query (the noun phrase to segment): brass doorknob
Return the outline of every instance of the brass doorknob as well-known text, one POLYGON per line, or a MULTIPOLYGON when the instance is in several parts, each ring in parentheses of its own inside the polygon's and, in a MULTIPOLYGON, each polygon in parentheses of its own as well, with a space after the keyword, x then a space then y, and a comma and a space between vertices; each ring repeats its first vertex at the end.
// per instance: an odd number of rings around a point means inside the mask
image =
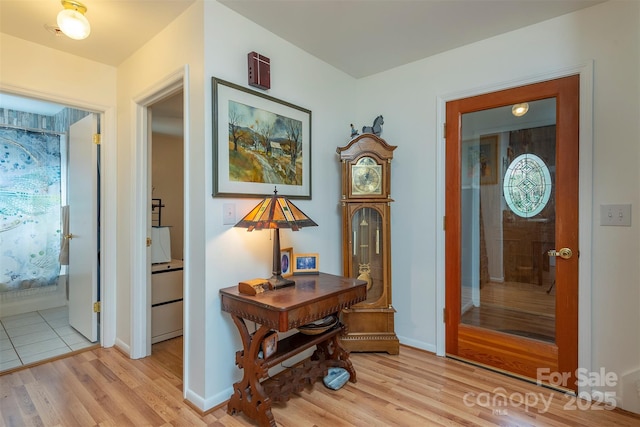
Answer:
POLYGON ((573 253, 571 249, 569 248, 561 248, 558 252, 554 249, 550 250, 547 252, 548 256, 553 257, 558 257, 558 256, 564 259, 568 259, 572 257, 573 253))
POLYGON ((73 234, 69 233, 70 234, 65 234, 63 237, 68 240, 74 239, 72 238, 74 237, 73 234))

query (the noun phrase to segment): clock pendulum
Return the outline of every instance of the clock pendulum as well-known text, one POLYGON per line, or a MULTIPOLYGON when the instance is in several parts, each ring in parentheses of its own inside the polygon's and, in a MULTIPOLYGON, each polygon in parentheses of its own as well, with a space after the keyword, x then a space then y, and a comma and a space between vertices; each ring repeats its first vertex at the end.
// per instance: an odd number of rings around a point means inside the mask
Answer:
POLYGON ((371 289, 372 285, 370 260, 369 251, 370 251, 369 242, 370 237, 369 232, 369 223, 364 215, 362 215, 362 219, 359 225, 360 231, 360 236, 359 245, 355 244, 359 241, 354 238, 354 255, 356 255, 357 245, 360 249, 360 254, 358 266, 358 270, 359 274, 357 278, 361 280, 365 280, 367 283, 367 292, 371 289))

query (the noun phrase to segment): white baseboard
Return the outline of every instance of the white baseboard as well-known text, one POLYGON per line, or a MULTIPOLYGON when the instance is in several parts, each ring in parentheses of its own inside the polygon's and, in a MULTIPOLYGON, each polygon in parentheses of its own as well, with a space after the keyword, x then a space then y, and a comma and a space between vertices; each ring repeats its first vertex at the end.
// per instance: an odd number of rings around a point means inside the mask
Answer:
POLYGON ((400 344, 427 351, 432 353, 436 353, 436 348, 435 344, 431 344, 416 340, 407 338, 402 336, 398 336, 400 344))
POLYGON ((189 401, 192 405, 203 412, 207 411, 223 403, 228 400, 232 396, 233 392, 233 387, 230 387, 213 396, 208 398, 205 398, 196 393, 191 390, 185 390, 184 395, 185 399, 189 401))
POLYGON ((131 357, 131 355, 130 346, 118 338, 116 338, 115 343, 115 347, 116 347, 124 353, 130 357, 131 357))

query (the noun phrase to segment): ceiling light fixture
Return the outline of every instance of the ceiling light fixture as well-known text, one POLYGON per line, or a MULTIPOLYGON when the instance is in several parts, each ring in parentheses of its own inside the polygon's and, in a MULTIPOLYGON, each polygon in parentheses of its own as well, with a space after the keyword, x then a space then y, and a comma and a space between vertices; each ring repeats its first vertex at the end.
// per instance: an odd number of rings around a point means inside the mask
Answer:
POLYGON ((528 112, 529 108, 529 104, 525 102, 526 103, 522 103, 513 105, 512 110, 512 114, 517 117, 520 117, 524 115, 528 112))
POLYGON ((57 19, 57 23, 63 33, 69 37, 76 40, 82 40, 89 36, 91 30, 89 21, 87 19, 84 15, 87 10, 86 6, 79 2, 74 0, 62 0, 61 3, 63 5, 64 9, 58 13, 57 19))

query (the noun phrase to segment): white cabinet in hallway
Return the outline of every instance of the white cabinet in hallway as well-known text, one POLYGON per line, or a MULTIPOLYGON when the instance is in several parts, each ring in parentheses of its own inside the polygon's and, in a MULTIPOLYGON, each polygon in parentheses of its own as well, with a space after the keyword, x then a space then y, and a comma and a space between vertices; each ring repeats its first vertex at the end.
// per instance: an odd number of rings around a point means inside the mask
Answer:
POLYGON ((152 343, 155 343, 183 335, 183 261, 179 260, 173 260, 168 263, 153 264, 151 280, 152 284, 151 306, 152 314, 152 324, 151 329, 152 343))

